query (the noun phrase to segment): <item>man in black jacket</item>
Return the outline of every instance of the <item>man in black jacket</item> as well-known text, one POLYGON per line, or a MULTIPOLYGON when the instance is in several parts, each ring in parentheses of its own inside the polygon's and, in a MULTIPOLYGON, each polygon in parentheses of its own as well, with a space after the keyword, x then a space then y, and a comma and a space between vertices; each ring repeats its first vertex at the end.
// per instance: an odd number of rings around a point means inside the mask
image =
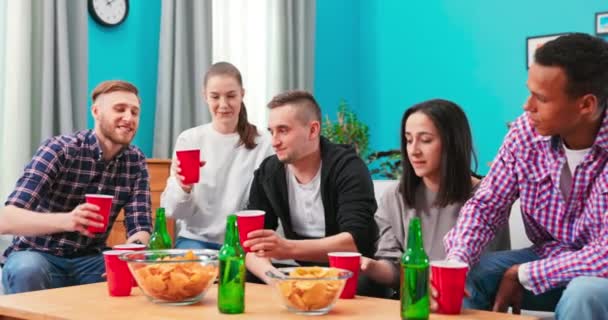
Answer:
POLYGON ((303 91, 291 91, 276 95, 269 104, 269 129, 276 154, 265 159, 255 173, 250 193, 249 208, 265 211, 265 229, 251 232, 244 245, 253 251, 247 255, 247 268, 262 280, 268 282, 265 272, 273 268, 270 259, 294 259, 303 264, 326 264, 328 252, 343 251, 359 252, 367 257, 374 254, 374 241, 377 229, 373 217, 377 207, 369 171, 352 146, 333 144, 320 135, 321 125, 321 113, 318 104, 310 93, 303 91), (279 221, 284 231, 285 239, 276 233, 279 221))

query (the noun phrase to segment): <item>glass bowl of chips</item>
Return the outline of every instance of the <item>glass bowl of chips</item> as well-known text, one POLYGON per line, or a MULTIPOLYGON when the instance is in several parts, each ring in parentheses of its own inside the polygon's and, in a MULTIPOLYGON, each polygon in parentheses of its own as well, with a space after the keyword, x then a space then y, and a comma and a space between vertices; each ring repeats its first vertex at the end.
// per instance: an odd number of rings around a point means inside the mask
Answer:
POLYGON ((271 279, 271 283, 281 300, 289 311, 297 314, 310 315, 322 315, 329 312, 339 297, 343 289, 347 279, 354 274, 350 271, 336 268, 322 267, 290 267, 288 268, 280 268, 269 271, 265 274, 271 279))
POLYGON ((178 305, 192 304, 200 301, 206 292, 214 282, 218 273, 218 255, 216 250, 192 250, 171 249, 165 250, 134 251, 122 254, 121 259, 127 262, 129 268, 140 289, 149 300, 155 303, 178 305))

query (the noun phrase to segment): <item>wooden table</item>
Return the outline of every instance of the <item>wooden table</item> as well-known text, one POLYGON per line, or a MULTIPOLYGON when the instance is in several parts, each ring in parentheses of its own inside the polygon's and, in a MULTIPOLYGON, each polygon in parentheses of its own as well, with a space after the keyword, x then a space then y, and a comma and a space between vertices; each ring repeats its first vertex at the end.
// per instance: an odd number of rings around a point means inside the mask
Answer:
MULTIPOLYGON (((148 301, 136 287, 130 297, 110 297, 107 292, 106 282, 87 285, 77 286, 11 295, 0 296, 0 319, 32 319, 37 320, 68 319, 123 319, 130 320, 143 319, 147 320, 164 319, 309 319, 315 318, 289 313, 274 294, 269 286, 248 283, 246 289, 246 313, 238 315, 222 315, 217 310, 216 303, 217 287, 213 286, 200 303, 188 306, 166 306, 154 304, 148 301)), ((399 301, 364 297, 358 297, 350 300, 339 300, 329 314, 320 317, 330 319, 399 319, 399 301)), ((430 319, 437 320, 460 319, 486 319, 490 320, 509 319, 533 320, 538 318, 471 310, 466 310, 461 316, 431 315, 430 319)))

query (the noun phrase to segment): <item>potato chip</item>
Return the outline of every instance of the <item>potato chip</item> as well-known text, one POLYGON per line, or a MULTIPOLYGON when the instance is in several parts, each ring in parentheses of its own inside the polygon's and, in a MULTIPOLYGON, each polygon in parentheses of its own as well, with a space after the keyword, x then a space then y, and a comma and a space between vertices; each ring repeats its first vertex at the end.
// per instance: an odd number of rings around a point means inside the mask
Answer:
POLYGON ((312 289, 315 285, 316 281, 298 280, 300 281, 296 280, 294 285, 298 290, 303 292, 312 289))
MULTIPOLYGON (((179 301, 192 298, 198 295, 211 285, 218 272, 217 266, 211 265, 203 265, 197 262, 190 262, 186 263, 159 263, 146 265, 142 264, 141 267, 135 270, 135 276, 138 283, 143 290, 151 297, 168 301, 179 301)), ((183 257, 162 257, 159 261, 177 261, 175 262, 198 259, 192 251, 188 251, 183 257)))
POLYGON ((289 300, 295 308, 302 310, 308 310, 308 308, 301 297, 299 296, 301 295, 294 294, 289 297, 289 300))
POLYGON ((303 292, 302 297, 303 302, 311 309, 318 309, 323 307, 327 305, 326 298, 326 284, 322 282, 315 282, 313 286, 303 292))
POLYGON ((278 290, 288 305, 293 308, 303 311, 308 311, 321 309, 327 307, 334 302, 338 295, 340 289, 344 286, 345 280, 319 280, 319 278, 334 277, 339 276, 340 272, 338 269, 317 267, 296 267, 288 274, 292 277, 303 278, 310 278, 310 280, 283 280, 278 283, 278 290))

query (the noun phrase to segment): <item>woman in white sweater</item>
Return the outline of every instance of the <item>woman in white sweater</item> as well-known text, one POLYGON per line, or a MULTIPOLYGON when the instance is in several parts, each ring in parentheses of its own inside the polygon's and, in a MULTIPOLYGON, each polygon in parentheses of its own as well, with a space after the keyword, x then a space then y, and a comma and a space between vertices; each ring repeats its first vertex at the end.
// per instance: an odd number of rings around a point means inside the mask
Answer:
POLYGON ((174 153, 170 176, 161 198, 161 206, 165 207, 167 215, 177 220, 178 232, 175 248, 204 248, 219 249, 224 238, 226 216, 245 208, 254 171, 264 159, 273 153, 269 135, 265 132, 258 131, 256 127, 248 122, 246 109, 243 100, 245 91, 242 85, 242 76, 235 66, 226 62, 220 62, 211 66, 204 78, 204 94, 213 122, 189 129, 181 133, 177 139, 174 150, 200 149, 201 158, 200 179, 197 183, 188 185, 183 183, 184 177, 180 174, 179 163, 174 153))

